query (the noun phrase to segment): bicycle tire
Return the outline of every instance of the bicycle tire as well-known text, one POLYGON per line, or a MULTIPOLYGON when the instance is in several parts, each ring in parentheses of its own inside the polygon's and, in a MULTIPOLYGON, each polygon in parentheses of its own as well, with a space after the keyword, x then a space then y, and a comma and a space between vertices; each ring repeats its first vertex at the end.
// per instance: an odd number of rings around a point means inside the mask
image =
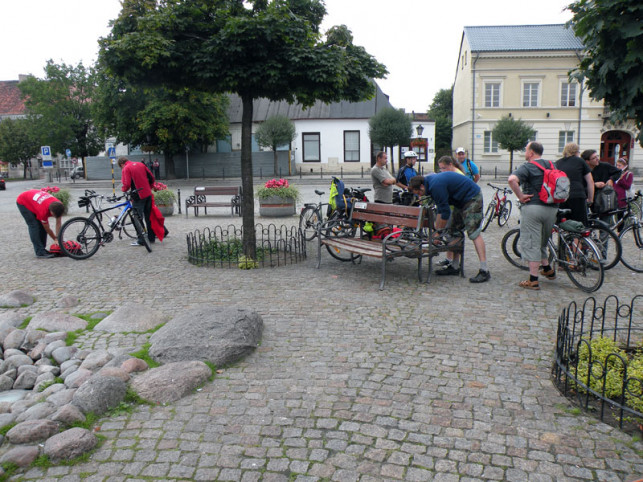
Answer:
POLYGON ((317 235, 317 228, 322 219, 318 208, 310 206, 302 210, 299 221, 299 227, 306 241, 313 241, 317 235))
POLYGON ((148 238, 147 233, 140 218, 138 214, 131 209, 129 215, 130 216, 133 224, 138 236, 138 240, 143 242, 143 244, 148 252, 152 251, 150 243, 148 238))
POLYGON ((595 221, 590 223, 591 233, 590 238, 594 243, 599 251, 602 261, 604 271, 605 270, 611 269, 619 263, 622 255, 622 244, 617 234, 607 226, 602 224, 600 221, 595 221))
POLYGON ((524 270, 528 270, 528 263, 522 260, 521 254, 518 247, 518 243, 520 232, 520 228, 514 228, 507 232, 502 239, 501 244, 502 253, 507 261, 514 266, 524 270))
POLYGON ((124 234, 128 237, 133 239, 137 238, 135 227, 134 227, 130 217, 126 215, 123 219, 122 224, 122 230, 124 234))
POLYGON ((101 229, 92 221, 86 218, 80 217, 76 217, 70 219, 63 224, 58 235, 58 242, 62 252, 67 256, 76 260, 84 260, 94 255, 100 246, 102 241, 101 229), (66 245, 66 241, 71 241, 81 244, 81 252, 67 250, 66 245))
POLYGON ((639 224, 635 224, 630 226, 629 226, 621 232, 620 239, 622 247, 621 262, 629 269, 639 273, 643 272, 643 233, 639 224))
POLYGON ((577 234, 569 234, 566 238, 567 243, 572 249, 566 249, 566 255, 571 260, 563 264, 566 272, 571 281, 582 290, 586 292, 593 292, 597 290, 602 286, 604 278, 604 270, 601 261, 601 256, 597 247, 590 239, 577 234))
POLYGON ((496 205, 495 201, 492 201, 488 206, 483 219, 483 223, 481 231, 484 232, 487 228, 493 219, 495 215, 495 211, 496 205))
POLYGON ((501 205, 498 218, 498 225, 501 227, 506 225, 511 215, 512 209, 512 204, 511 200, 507 200, 501 205))

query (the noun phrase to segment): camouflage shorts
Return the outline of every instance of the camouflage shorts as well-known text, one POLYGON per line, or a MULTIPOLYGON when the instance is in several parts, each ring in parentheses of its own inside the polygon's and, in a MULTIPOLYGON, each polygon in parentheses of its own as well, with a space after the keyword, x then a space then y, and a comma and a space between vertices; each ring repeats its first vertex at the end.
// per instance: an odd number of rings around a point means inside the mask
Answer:
POLYGON ((482 192, 481 192, 473 198, 462 208, 454 207, 452 215, 453 217, 453 221, 451 227, 451 234, 466 232, 470 240, 476 239, 481 234, 481 224, 483 217, 483 201, 482 192))

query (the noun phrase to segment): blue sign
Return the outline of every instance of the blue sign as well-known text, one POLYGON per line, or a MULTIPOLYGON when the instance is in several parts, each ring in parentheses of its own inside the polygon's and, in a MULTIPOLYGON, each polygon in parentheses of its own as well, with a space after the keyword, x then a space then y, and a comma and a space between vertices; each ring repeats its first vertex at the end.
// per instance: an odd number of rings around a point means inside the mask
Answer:
POLYGON ((66 157, 70 158, 72 153, 71 154, 71 150, 70 149, 66 149, 65 154, 66 152, 66 157))
POLYGON ((115 147, 109 147, 108 150, 108 157, 112 158, 115 157, 115 147))
POLYGON ((41 146, 41 153, 43 160, 51 160, 52 158, 51 154, 51 150, 49 146, 41 146))

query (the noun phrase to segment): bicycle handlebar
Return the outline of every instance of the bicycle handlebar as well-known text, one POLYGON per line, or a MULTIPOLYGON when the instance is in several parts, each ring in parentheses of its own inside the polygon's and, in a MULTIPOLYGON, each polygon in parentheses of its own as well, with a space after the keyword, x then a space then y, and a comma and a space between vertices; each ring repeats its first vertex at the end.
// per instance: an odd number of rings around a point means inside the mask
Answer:
POLYGON ((502 191, 506 193, 512 192, 511 191, 511 189, 507 187, 498 187, 489 183, 486 184, 497 191, 502 191))

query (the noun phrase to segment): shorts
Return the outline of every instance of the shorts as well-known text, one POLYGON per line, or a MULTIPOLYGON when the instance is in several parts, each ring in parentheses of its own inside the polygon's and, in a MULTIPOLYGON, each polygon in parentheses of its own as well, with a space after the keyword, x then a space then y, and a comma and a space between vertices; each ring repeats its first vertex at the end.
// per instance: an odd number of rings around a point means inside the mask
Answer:
POLYGON ((534 262, 548 259, 549 255, 547 245, 553 227, 555 223, 558 210, 556 205, 552 207, 535 204, 533 205, 525 205, 521 208, 520 231, 520 248, 523 261, 534 262))
POLYGON ((483 199, 481 191, 461 208, 454 207, 452 213, 453 219, 450 230, 451 234, 466 232, 470 240, 476 239, 481 233, 481 224, 483 217, 483 199))

